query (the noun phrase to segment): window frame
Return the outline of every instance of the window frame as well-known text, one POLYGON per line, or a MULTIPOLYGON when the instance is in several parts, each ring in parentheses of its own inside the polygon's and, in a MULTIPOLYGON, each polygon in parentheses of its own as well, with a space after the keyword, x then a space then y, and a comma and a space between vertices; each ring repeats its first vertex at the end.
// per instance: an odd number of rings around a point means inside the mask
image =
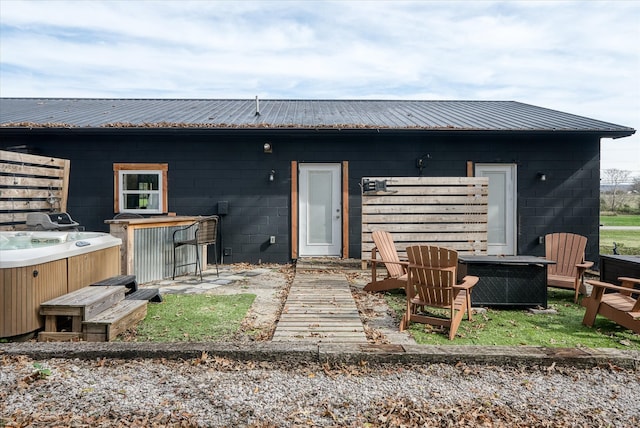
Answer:
POLYGON ((114 175, 114 213, 162 214, 168 212, 168 184, 167 180, 168 174, 168 164, 164 163, 114 163, 113 167, 114 175), (121 184, 122 177, 129 173, 157 174, 159 178, 158 190, 147 191, 150 193, 157 193, 159 196, 159 205, 158 209, 126 209, 124 203, 124 194, 121 184))

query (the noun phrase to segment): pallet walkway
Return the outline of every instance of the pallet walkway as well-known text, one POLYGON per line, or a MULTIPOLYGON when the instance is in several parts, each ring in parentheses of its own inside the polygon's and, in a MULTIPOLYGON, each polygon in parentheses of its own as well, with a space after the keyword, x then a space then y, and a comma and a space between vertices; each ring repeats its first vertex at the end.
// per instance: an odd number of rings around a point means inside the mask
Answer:
POLYGON ((366 343, 367 341, 363 326, 347 280, 344 274, 324 274, 320 276, 304 272, 297 272, 273 336, 272 341, 290 341, 320 343, 366 343))

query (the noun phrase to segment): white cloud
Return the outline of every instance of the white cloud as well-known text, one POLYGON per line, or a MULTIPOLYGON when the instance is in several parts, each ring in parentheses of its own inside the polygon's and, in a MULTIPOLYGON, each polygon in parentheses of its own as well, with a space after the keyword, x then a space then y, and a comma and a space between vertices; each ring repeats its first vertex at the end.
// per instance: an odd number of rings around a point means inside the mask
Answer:
MULTIPOLYGON (((509 99, 565 111, 640 129, 640 1, 567 1, 451 2, 427 1, 104 1, 4 1, 0 15, 0 95, 20 97, 217 97, 324 98, 509 99)), ((633 170, 640 175, 640 136, 618 140, 603 140, 602 167, 633 170)))

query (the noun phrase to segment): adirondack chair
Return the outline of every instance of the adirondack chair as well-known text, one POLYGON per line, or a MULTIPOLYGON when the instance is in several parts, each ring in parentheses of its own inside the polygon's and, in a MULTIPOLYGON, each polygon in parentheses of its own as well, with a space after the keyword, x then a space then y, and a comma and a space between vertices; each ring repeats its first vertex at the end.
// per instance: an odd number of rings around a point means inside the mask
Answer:
POLYGON ((583 300, 583 304, 586 308, 583 324, 592 328, 597 315, 603 316, 618 324, 631 330, 640 335, 640 289, 634 287, 640 286, 640 279, 625 277, 618 278, 622 285, 618 286, 604 282, 592 280, 585 281, 594 287, 591 294, 583 300))
POLYGON ((554 233, 545 235, 545 259, 556 261, 556 264, 547 265, 547 282, 548 286, 571 289, 575 291, 574 302, 577 303, 578 299, 578 295, 583 287, 583 282, 584 272, 595 264, 591 261, 585 261, 585 251, 587 242, 587 238, 580 235, 569 233, 554 233))
POLYGON ((465 313, 470 321, 472 319, 471 306, 471 290, 477 283, 479 278, 475 276, 465 276, 459 285, 456 280, 457 262, 457 251, 431 246, 411 246, 406 249, 409 261, 406 291, 407 297, 406 311, 400 326, 401 331, 406 329, 413 322, 449 327, 449 340, 453 340, 465 313), (443 315, 427 312, 429 308, 439 310, 443 315))
POLYGON ((364 288, 365 291, 379 291, 388 290, 405 287, 407 279, 406 267, 409 261, 401 261, 399 257, 392 237, 389 232, 379 230, 373 232, 372 236, 375 246, 372 250, 370 262, 372 267, 371 273, 372 279, 364 288), (378 264, 384 264, 388 275, 382 280, 378 280, 377 273, 378 264), (382 258, 377 258, 378 252, 382 258))

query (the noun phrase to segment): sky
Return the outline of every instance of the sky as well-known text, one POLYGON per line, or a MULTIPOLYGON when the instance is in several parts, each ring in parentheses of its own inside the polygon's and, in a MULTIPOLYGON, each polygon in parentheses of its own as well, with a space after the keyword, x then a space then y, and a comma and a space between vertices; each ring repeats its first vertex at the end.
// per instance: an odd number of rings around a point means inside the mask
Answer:
POLYGON ((300 1, 97 1, 34 1, 0 0, 0 97, 163 98, 310 99, 512 100, 544 107, 631 127, 639 131, 631 137, 602 140, 602 169, 622 169, 640 177, 640 0, 594 1, 300 1))

